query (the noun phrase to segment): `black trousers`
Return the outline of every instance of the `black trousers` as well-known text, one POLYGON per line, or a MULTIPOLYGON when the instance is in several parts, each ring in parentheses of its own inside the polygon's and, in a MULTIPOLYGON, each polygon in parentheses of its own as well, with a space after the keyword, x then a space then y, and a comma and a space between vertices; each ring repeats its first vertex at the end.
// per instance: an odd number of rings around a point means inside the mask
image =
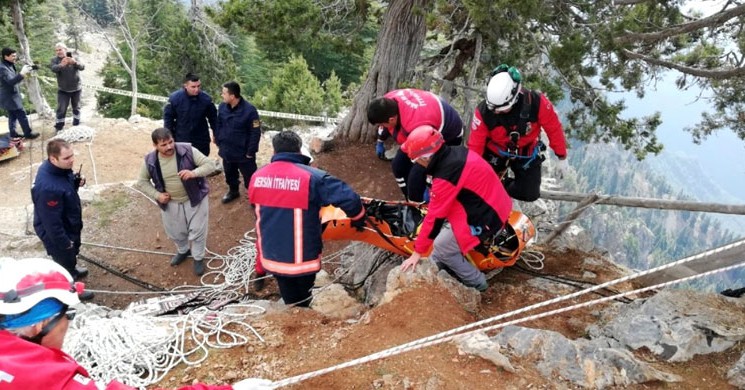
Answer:
POLYGON ((52 257, 53 261, 60 265, 67 270, 74 279, 78 277, 76 269, 77 261, 77 257, 81 243, 77 242, 73 246, 70 250, 56 251, 58 250, 52 251, 47 250, 47 253, 52 257))
POLYGON ((58 91, 57 96, 57 104, 55 130, 61 130, 64 126, 65 118, 68 106, 72 105, 73 121, 72 125, 76 126, 80 124, 80 107, 81 91, 70 92, 58 91))
POLYGON ((247 189, 253 174, 257 169, 256 160, 251 158, 249 161, 245 162, 236 163, 223 160, 223 166, 226 182, 228 185, 230 192, 239 192, 239 171, 243 178, 243 187, 247 189))
POLYGON ((209 143, 203 144, 205 143, 192 143, 192 146, 206 156, 209 156, 210 150, 210 145, 209 143))
POLYGON ((277 281, 281 296, 286 305, 294 304, 300 307, 309 307, 311 302, 311 289, 315 282, 316 274, 295 277, 291 277, 275 275, 274 276, 277 281))
POLYGON ((20 125, 24 136, 28 136, 33 132, 30 126, 26 112, 22 108, 17 110, 8 110, 8 125, 10 137, 15 138, 19 136, 16 131, 16 120, 20 125))
POLYGON ((486 153, 484 157, 492 166, 495 171, 498 175, 502 176, 508 167, 513 172, 514 178, 510 178, 505 176, 502 180, 505 189, 511 198, 522 201, 532 202, 536 200, 540 197, 540 186, 542 179, 541 172, 542 160, 537 158, 530 162, 526 168, 527 159, 509 159, 486 153))
MULTIPOLYGON (((392 169, 395 179, 405 198, 414 202, 422 202, 424 199, 424 194, 426 187, 426 169, 422 166, 412 162, 410 158, 399 149, 394 157, 392 161, 392 169)), ((450 146, 456 146, 462 144, 462 136, 445 143, 450 146)))

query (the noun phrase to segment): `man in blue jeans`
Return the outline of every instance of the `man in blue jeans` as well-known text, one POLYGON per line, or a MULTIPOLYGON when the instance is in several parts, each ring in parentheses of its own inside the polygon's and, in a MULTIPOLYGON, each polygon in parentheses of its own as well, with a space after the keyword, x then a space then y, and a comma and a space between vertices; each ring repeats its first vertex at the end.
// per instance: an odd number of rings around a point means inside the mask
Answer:
POLYGON ((6 47, 2 49, 3 62, 0 65, 0 107, 8 112, 8 124, 10 137, 14 138, 18 137, 16 130, 16 121, 19 123, 23 131, 23 138, 34 139, 38 137, 39 133, 33 132, 30 126, 26 113, 23 108, 23 104, 19 84, 34 69, 29 65, 23 65, 21 70, 17 73, 15 66, 17 55, 15 50, 6 47))

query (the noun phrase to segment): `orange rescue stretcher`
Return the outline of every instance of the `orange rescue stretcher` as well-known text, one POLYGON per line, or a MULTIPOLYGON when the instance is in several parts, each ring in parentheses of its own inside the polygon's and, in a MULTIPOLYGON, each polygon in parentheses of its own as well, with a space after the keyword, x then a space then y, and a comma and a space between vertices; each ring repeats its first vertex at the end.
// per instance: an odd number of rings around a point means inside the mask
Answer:
MULTIPOLYGON (((407 257, 413 253, 415 240, 420 230, 421 224, 427 212, 427 204, 403 201, 386 201, 362 197, 367 219, 366 227, 360 231, 351 225, 349 218, 342 210, 333 206, 323 207, 320 212, 324 229, 322 237, 325 240, 348 240, 365 242, 396 254, 407 257)), ((535 237, 536 231, 532 221, 520 211, 513 210, 505 227, 491 243, 482 243, 485 250, 471 250, 465 257, 480 270, 484 272, 511 266, 518 260, 522 251, 535 237)))

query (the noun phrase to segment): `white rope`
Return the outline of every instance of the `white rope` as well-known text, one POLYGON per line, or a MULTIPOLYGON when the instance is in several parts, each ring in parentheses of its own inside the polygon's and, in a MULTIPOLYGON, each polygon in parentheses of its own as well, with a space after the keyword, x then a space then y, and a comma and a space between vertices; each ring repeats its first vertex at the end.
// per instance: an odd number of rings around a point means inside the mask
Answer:
MULTIPOLYGON (((109 318, 111 309, 99 308, 81 313, 72 324, 65 346, 71 349, 65 350, 88 370, 92 378, 105 384, 114 379, 134 387, 144 387, 159 381, 175 366, 181 363, 193 365, 203 362, 208 356, 210 348, 229 348, 247 343, 251 334, 260 341, 264 341, 258 332, 244 321, 248 317, 263 313, 264 309, 259 306, 243 303, 223 305, 223 302, 237 301, 244 296, 252 279, 257 251, 249 230, 238 246, 230 249, 226 255, 212 254, 205 266, 210 270, 201 277, 202 286, 179 286, 167 292, 127 293, 132 294, 157 294, 162 295, 196 293, 206 302, 221 301, 222 310, 217 311, 201 306, 184 315, 153 317, 133 314, 134 310, 125 309, 119 317, 109 318)), ((148 251, 98 244, 86 243, 86 245, 148 253, 165 254, 169 253, 148 251)))
POLYGON ((94 184, 98 185, 97 172, 95 161, 92 150, 92 144, 93 140, 87 144, 87 146, 91 163, 92 167, 93 174, 94 184))
POLYGON ((159 381, 175 366, 181 363, 189 365, 199 364, 208 358, 208 348, 229 348, 247 343, 249 338, 238 330, 247 330, 263 342, 258 332, 245 322, 247 317, 263 313, 263 309, 259 305, 230 305, 220 312, 200 308, 184 316, 148 317, 136 315, 107 318, 110 313, 110 309, 98 307, 82 313, 72 322, 65 345, 73 347, 66 351, 88 370, 92 378, 103 383, 116 380, 135 387, 143 387, 159 381), (187 352, 185 345, 193 346, 187 352))
POLYGON ((59 132, 53 137, 50 139, 62 139, 70 143, 87 141, 91 141, 96 131, 94 128, 87 126, 81 125, 79 126, 74 126, 66 129, 59 132))
POLYGON ((156 206, 159 205, 157 201, 148 196, 144 193, 136 188, 132 185, 124 185, 125 188, 129 189, 138 193, 144 197, 156 206))
POLYGON ((528 268, 535 270, 541 270, 544 268, 544 264, 545 256, 542 252, 534 250, 524 250, 521 254, 519 258, 528 268))
MULTIPOLYGON (((745 261, 735 265, 721 267, 717 269, 639 289, 621 293, 615 295, 594 300, 502 323, 464 333, 459 333, 465 330, 524 312, 533 308, 541 307, 565 300, 571 295, 554 299, 474 323, 455 329, 417 340, 366 356, 323 369, 291 377, 271 384, 272 389, 293 384, 337 370, 399 354, 446 342, 455 338, 479 332, 485 332, 501 328, 506 326, 538 319, 576 309, 622 298, 627 296, 657 289, 745 266, 745 261)), ((745 241, 741 241, 710 251, 712 254, 742 245, 745 241)), ((657 268, 659 270, 682 262, 686 262, 700 257, 704 253, 657 268)), ((649 270, 631 276, 638 277, 648 273, 653 270, 649 270)), ((584 290, 578 293, 587 293, 600 286, 595 287, 584 290)), ((620 278, 610 284, 616 284, 627 278, 620 278)))

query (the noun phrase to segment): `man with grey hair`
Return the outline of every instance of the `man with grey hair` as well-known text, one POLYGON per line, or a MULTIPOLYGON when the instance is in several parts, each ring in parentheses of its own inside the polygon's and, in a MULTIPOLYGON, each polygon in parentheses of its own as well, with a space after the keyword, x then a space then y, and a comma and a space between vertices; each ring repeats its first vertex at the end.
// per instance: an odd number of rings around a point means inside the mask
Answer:
POLYGON ((60 42, 55 45, 55 57, 51 58, 50 66, 51 70, 56 74, 58 87, 55 130, 59 131, 63 129, 67 110, 70 105, 72 106, 73 120, 72 126, 76 126, 80 124, 80 102, 82 89, 79 72, 86 68, 78 59, 74 58, 71 51, 69 51, 64 43, 60 42))
POLYGON ((183 262, 190 254, 194 260, 194 273, 200 277, 204 272, 203 260, 205 255, 208 230, 208 197, 209 187, 205 177, 214 172, 215 168, 214 162, 188 143, 174 142, 172 134, 167 128, 157 128, 151 134, 154 150, 145 156, 145 161, 141 168, 136 187, 148 196, 156 201, 161 210, 162 221, 167 235, 177 245, 177 254, 171 258, 171 266, 176 266, 183 262))

